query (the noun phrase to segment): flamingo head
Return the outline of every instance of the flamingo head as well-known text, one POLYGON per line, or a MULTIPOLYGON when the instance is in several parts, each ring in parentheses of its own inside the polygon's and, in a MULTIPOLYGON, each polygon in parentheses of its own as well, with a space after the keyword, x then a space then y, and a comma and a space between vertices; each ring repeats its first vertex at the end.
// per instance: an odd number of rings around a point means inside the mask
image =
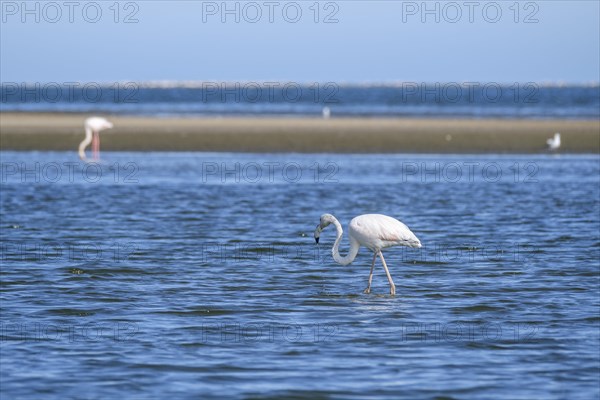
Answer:
POLYGON ((333 215, 329 214, 323 214, 320 218, 320 222, 317 226, 314 233, 315 242, 318 244, 319 243, 320 233, 328 226, 332 223, 334 218, 333 215))

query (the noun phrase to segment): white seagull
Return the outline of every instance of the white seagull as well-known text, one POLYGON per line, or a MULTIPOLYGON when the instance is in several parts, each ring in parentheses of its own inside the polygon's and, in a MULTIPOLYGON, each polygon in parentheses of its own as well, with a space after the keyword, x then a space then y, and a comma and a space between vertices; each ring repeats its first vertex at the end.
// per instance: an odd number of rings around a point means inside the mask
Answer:
POLYGON ((558 150, 560 148, 561 144, 561 138, 560 133, 555 133, 553 138, 551 138, 547 139, 547 145, 549 150, 554 151, 558 150))
POLYGON ((350 222, 349 227, 350 249, 346 256, 342 257, 339 252, 339 247, 343 233, 342 227, 338 220, 331 214, 323 214, 314 233, 315 242, 319 244, 319 238, 322 231, 332 223, 337 229, 337 237, 332 249, 332 255, 335 261, 342 265, 349 265, 356 257, 361 245, 371 250, 374 254, 367 287, 364 291, 367 295, 370 291, 376 257, 380 257, 390 285, 390 294, 395 296, 395 286, 382 253, 382 249, 389 247, 401 245, 416 248, 422 247, 420 240, 414 235, 406 225, 394 218, 379 214, 366 214, 355 217, 350 222))
POLYGON ((104 118, 100 117, 89 117, 84 121, 85 133, 86 135, 84 140, 80 143, 78 152, 81 160, 87 161, 85 150, 88 145, 92 143, 93 158, 97 161, 99 157, 100 142, 99 135, 100 131, 113 128, 113 124, 104 118))
POLYGON ((331 111, 329 107, 325 106, 322 110, 322 115, 324 119, 329 119, 331 114, 331 111))

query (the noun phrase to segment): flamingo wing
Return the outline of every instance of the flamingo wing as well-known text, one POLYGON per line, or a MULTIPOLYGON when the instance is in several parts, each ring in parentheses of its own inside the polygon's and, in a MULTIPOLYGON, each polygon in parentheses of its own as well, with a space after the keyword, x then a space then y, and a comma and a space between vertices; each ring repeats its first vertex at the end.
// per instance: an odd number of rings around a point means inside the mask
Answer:
POLYGON ((350 223, 349 230, 351 235, 357 239, 362 245, 373 250, 399 245, 420 248, 421 244, 419 240, 406 225, 394 218, 379 214, 365 214, 354 218, 350 223))

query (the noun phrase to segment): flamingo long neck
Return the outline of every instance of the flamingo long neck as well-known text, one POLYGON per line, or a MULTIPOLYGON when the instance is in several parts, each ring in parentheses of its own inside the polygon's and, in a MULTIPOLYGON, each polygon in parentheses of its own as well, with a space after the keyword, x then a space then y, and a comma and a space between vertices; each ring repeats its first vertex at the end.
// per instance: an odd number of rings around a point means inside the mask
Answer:
POLYGON ((351 263, 356 257, 358 253, 360 247, 359 243, 350 236, 350 248, 346 256, 342 257, 339 252, 339 248, 342 238, 343 234, 343 230, 341 225, 338 220, 334 220, 333 223, 335 225, 337 233, 337 237, 332 248, 332 255, 335 261, 342 265, 347 265, 351 263))
POLYGON ((84 161, 87 159, 85 153, 85 149, 92 141, 92 130, 88 127, 85 128, 86 134, 85 139, 80 143, 78 152, 79 154, 80 159, 84 161))

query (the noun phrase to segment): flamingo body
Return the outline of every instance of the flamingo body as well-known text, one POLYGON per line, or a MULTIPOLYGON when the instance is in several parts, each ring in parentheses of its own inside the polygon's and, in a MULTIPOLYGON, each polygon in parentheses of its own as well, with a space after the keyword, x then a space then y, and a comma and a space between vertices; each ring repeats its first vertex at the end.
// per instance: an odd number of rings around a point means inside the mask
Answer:
POLYGON ((405 224, 394 218, 385 215, 377 214, 366 214, 355 217, 351 220, 349 226, 349 235, 355 238, 359 244, 373 251, 377 251, 389 247, 401 245, 412 247, 421 247, 420 241, 414 234, 405 224))

